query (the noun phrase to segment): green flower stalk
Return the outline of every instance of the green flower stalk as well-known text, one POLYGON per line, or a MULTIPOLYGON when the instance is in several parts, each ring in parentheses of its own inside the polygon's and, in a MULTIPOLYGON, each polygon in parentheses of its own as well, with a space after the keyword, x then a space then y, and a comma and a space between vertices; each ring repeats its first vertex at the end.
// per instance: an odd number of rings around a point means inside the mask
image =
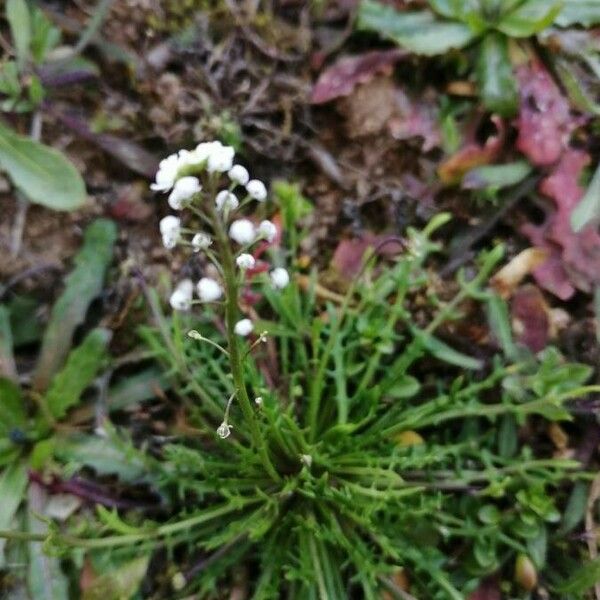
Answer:
MULTIPOLYGON (((242 165, 233 165, 234 149, 219 142, 200 143, 194 151, 181 151, 162 160, 152 189, 169 193, 168 204, 175 210, 192 213, 206 225, 209 231, 196 231, 182 226, 182 219, 172 215, 163 218, 159 224, 164 246, 168 249, 183 246, 191 247, 194 252, 204 252, 219 273, 221 281, 208 277, 201 277, 196 286, 198 301, 193 300, 193 282, 185 279, 177 285, 170 299, 171 306, 176 310, 190 310, 195 303, 211 303, 223 300, 227 342, 227 353, 234 384, 234 393, 228 402, 224 419, 216 433, 223 439, 229 437, 232 427, 228 420, 231 401, 237 399, 254 446, 268 475, 277 481, 280 477, 271 460, 260 432, 254 408, 250 400, 244 375, 244 359, 239 339, 252 333, 253 325, 249 318, 240 319, 239 299, 241 282, 246 274, 255 266, 255 258, 246 251, 259 241, 270 243, 274 241, 277 231, 274 223, 264 220, 257 226, 248 217, 232 218, 253 201, 264 202, 267 197, 266 186, 259 180, 250 180, 248 172, 242 165), (244 198, 239 199, 235 194, 238 188, 245 188, 244 198), (225 178, 225 172, 229 181, 226 189, 219 189, 225 178)), ((285 269, 279 267, 271 273, 274 288, 282 289, 290 279, 285 269)), ((194 331, 196 339, 205 340, 194 331)))

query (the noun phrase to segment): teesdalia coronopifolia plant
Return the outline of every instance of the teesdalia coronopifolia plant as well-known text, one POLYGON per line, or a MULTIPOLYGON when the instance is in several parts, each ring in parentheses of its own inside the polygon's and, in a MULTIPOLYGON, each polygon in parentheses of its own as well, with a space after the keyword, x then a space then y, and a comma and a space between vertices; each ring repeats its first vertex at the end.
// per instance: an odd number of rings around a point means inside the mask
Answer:
MULTIPOLYGON (((461 319, 466 306, 491 298, 485 282, 502 257, 501 247, 482 254, 470 277, 460 274, 454 298, 443 300, 432 294, 427 264, 440 247, 432 238, 449 217, 439 214, 421 231, 409 228, 401 254, 382 266, 372 253, 344 295, 323 294, 316 273, 299 278, 295 266, 297 213, 285 205, 281 227, 266 219, 267 187, 234 161, 234 149, 213 141, 164 159, 152 188, 169 193, 168 204, 181 215, 164 217, 160 225, 164 245, 200 259, 205 271, 196 281, 181 279, 170 296, 171 317, 166 319, 154 305, 159 327, 144 327, 143 338, 171 378, 173 399, 185 414, 185 425, 166 438, 154 463, 153 481, 168 506, 168 518, 140 525, 100 512, 105 534, 85 541, 85 548, 145 552, 166 548, 170 566, 154 579, 167 598, 196 594, 199 598, 222 597, 246 567, 248 597, 306 599, 381 598, 384 592, 395 598, 464 598, 485 574, 501 573, 518 594, 513 565, 526 558, 541 581, 548 569, 560 576, 551 541, 560 516, 553 498, 564 480, 579 468, 575 461, 555 458, 518 435, 519 427, 532 419, 540 422, 569 419, 566 401, 596 388, 584 386, 591 369, 565 362, 554 349, 516 363, 499 355, 490 360, 466 355, 441 338, 440 329, 461 319), (399 588, 397 575, 402 571, 410 592, 399 588), (412 309, 417 298, 422 308, 418 319, 412 309)), ((69 538, 70 545, 81 544, 81 538, 69 538)))

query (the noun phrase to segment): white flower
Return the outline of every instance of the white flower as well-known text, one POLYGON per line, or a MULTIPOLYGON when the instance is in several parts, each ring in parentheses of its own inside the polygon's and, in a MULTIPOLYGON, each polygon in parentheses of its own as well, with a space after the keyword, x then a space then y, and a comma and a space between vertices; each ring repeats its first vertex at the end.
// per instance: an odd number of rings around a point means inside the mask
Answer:
POLYGON ((151 184, 150 188, 155 191, 169 191, 173 186, 177 177, 177 173, 180 165, 179 157, 175 154, 173 154, 160 161, 158 170, 155 179, 155 183, 151 184))
POLYGON ((219 212, 225 209, 231 210, 235 210, 239 206, 239 202, 236 196, 232 193, 227 190, 222 190, 216 195, 215 201, 216 207, 219 212))
POLYGON ((252 321, 249 319, 242 319, 237 322, 234 327, 235 334, 245 337, 249 335, 252 331, 254 327, 252 321))
POLYGON ((256 262, 253 256, 247 253, 242 253, 237 257, 236 262, 239 268, 243 270, 250 269, 254 267, 256 262))
POLYGON ((229 236, 240 245, 249 244, 255 240, 256 234, 254 225, 249 219, 237 219, 231 225, 229 231, 229 236))
POLYGON ((193 284, 190 279, 185 279, 178 284, 170 297, 170 304, 173 309, 182 311, 189 310, 192 304, 193 284))
POLYGON ((204 250, 208 248, 212 245, 212 239, 207 233, 199 232, 193 236, 192 241, 191 241, 194 252, 199 252, 200 250, 204 250))
POLYGON ((228 438, 231 433, 231 431, 232 427, 225 421, 217 428, 216 432, 219 437, 223 439, 228 438))
POLYGON ((189 153, 186 158, 186 162, 191 165, 200 165, 206 161, 212 152, 213 142, 204 142, 197 145, 196 148, 189 153))
POLYGON ((202 188, 198 179, 198 178, 191 176, 184 176, 177 180, 174 185, 173 189, 169 195, 168 202, 171 207, 176 210, 181 210, 183 207, 185 202, 195 194, 201 191, 202 188))
POLYGON ((261 202, 265 200, 267 196, 267 190, 263 182, 259 180, 254 179, 249 181, 246 185, 246 189, 249 195, 256 200, 261 202))
POLYGON ((246 168, 241 165, 234 165, 228 172, 228 176, 231 181, 237 184, 244 186, 248 183, 249 179, 249 174, 246 168))
POLYGON ((197 292, 200 299, 204 302, 212 302, 217 300, 223 295, 223 290, 217 281, 211 278, 205 277, 200 279, 197 285, 197 292))
POLYGON ((165 248, 171 249, 175 247, 179 239, 181 229, 180 218, 170 215, 161 219, 159 226, 162 237, 163 244, 165 248))
POLYGON ((285 288, 288 284, 290 280, 289 274, 286 269, 279 267, 271 271, 270 275, 272 283, 276 288, 281 289, 285 288))
POLYGON ((263 398, 259 396, 255 398, 254 401, 257 406, 261 406, 263 402, 263 398))
POLYGON ((277 229, 275 225, 271 221, 267 220, 263 220, 260 224, 258 228, 258 233, 261 237, 266 239, 270 244, 274 240, 277 234, 277 229))
POLYGON ((232 168, 235 151, 233 147, 229 146, 224 146, 219 142, 214 142, 211 151, 208 157, 207 166, 208 172, 224 172, 228 171, 232 168))

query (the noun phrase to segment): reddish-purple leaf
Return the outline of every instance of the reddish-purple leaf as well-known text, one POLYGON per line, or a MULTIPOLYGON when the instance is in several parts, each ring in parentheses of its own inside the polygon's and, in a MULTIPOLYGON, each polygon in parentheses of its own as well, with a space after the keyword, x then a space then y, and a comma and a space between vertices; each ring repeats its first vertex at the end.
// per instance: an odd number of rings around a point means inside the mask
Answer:
POLYGON ((357 85, 367 83, 379 72, 390 72, 394 63, 409 53, 399 49, 383 51, 372 51, 361 55, 342 57, 320 75, 312 91, 310 102, 314 104, 322 104, 343 96, 349 95, 357 85))
POLYGON ((568 102, 546 69, 538 61, 530 64, 521 66, 517 71, 517 78, 519 82, 520 104, 520 111, 517 123, 518 132, 517 147, 535 165, 550 165, 556 162, 560 157, 569 140, 571 134, 579 122, 571 113, 568 102))
POLYGON ((368 248, 374 248, 379 255, 390 256, 396 255, 403 250, 404 246, 400 240, 396 237, 383 235, 377 236, 371 233, 366 233, 359 238, 347 239, 340 241, 334 253, 332 260, 332 265, 339 274, 346 279, 351 279, 359 273, 363 265, 363 258, 368 248))
POLYGON ((546 248, 549 252, 549 259, 534 271, 534 275, 540 286, 564 300, 569 299, 577 289, 588 292, 600 282, 600 234, 591 226, 576 234, 571 228, 570 219, 571 212, 585 192, 579 183, 583 169, 589 164, 591 158, 584 152, 568 148, 565 152, 552 173, 541 182, 540 191, 554 201, 556 208, 541 226, 527 225, 522 228, 523 233, 536 245, 546 248))
POLYGON ((550 333, 550 321, 547 303, 538 287, 531 285, 526 285, 516 291, 511 300, 511 314, 516 337, 519 342, 535 353, 546 347, 550 333))

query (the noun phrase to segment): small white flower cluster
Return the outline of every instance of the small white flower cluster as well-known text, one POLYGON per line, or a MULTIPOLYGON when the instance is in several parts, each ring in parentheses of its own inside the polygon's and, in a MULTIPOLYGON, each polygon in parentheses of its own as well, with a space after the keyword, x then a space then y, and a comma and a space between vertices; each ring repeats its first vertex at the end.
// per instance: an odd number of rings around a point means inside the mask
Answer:
MULTIPOLYGON (((215 202, 212 210, 206 211, 222 224, 232 241, 242 247, 234 260, 242 273, 256 268, 256 258, 248 251, 251 245, 261 241, 272 244, 277 236, 277 227, 270 220, 263 220, 257 226, 251 219, 243 217, 235 219, 227 225, 231 214, 251 201, 264 202, 267 198, 267 188, 262 181, 251 179, 246 167, 234 163, 235 150, 217 141, 198 144, 194 150, 183 150, 169 156, 160 162, 155 181, 150 188, 163 193, 169 192, 168 202, 171 208, 178 211, 189 208, 207 220, 202 202, 215 202), (225 173, 230 183, 228 187, 214 192, 214 198, 207 198, 211 190, 215 188, 225 173), (234 193, 237 187, 245 188, 245 194, 239 197, 234 193)), ((164 247, 170 250, 180 244, 191 246, 193 252, 205 251, 212 261, 215 257, 211 252, 213 237, 207 232, 191 232, 191 237, 185 238, 191 230, 182 228, 181 218, 169 214, 160 221, 160 231, 164 247)), ((177 285, 170 298, 171 307, 176 310, 189 310, 193 303, 194 284, 186 278, 177 285)), ((218 281, 209 277, 202 277, 195 287, 200 302, 218 302, 224 296, 224 289, 218 281)), ((291 278, 285 268, 277 267, 270 272, 271 284, 278 289, 286 288, 291 278)), ((248 336, 254 329, 251 319, 242 319, 235 324, 234 331, 241 336, 248 336)))

